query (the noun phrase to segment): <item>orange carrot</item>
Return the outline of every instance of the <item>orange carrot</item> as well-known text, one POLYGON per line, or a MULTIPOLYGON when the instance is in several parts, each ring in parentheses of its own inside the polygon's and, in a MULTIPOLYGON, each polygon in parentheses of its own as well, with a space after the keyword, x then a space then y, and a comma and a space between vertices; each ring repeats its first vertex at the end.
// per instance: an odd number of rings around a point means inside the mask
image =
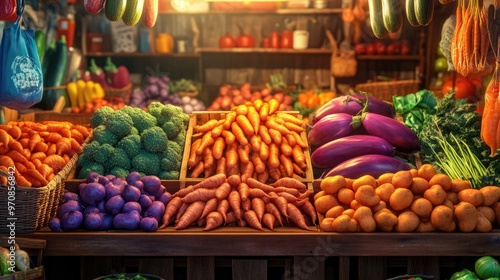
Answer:
POLYGON ((214 189, 221 185, 221 184, 225 182, 226 178, 226 174, 216 174, 194 185, 192 185, 186 188, 178 190, 177 192, 173 194, 174 197, 177 196, 183 197, 189 193, 197 189, 204 188, 209 188, 214 189))
POLYGON ((246 115, 248 112, 248 107, 246 105, 243 104, 236 106, 234 109, 238 116, 241 115, 246 115))
POLYGON ((16 178, 16 183, 18 186, 27 187, 32 187, 32 183, 25 178, 21 173, 16 170, 16 172, 14 174, 15 180, 16 178))
POLYGON ((218 160, 221 158, 224 152, 225 146, 226 148, 226 144, 223 137, 217 137, 216 139, 215 137, 214 143, 212 149, 212 153, 214 158, 218 160))
POLYGON ((285 135, 285 138, 289 146, 290 145, 292 147, 296 145, 297 143, 295 138, 292 133, 285 135))
POLYGON ((268 193, 274 191, 274 187, 271 186, 261 182, 253 178, 248 178, 246 182, 248 186, 249 187, 255 189, 259 189, 266 193, 268 193))
POLYGON ((211 133, 206 133, 202 136, 201 141, 201 142, 199 146, 196 150, 195 153, 198 155, 202 155, 204 150, 205 149, 210 146, 213 145, 214 141, 214 140, 211 135, 211 133))
POLYGON ((46 179, 38 170, 34 169, 27 169, 26 174, 27 174, 35 179, 41 183, 41 185, 47 185, 48 183, 48 181, 46 179))
POLYGON ((75 129, 76 130, 82 135, 84 139, 88 137, 90 134, 90 130, 84 126, 80 125, 76 125, 74 123, 71 127, 71 129, 75 129))
POLYGON ((0 144, 2 144, 6 146, 8 146, 9 142, 14 139, 8 134, 8 132, 7 131, 0 129, 0 144))
POLYGON ((176 215, 174 222, 174 225, 177 224, 181 216, 183 215, 190 204, 186 203, 182 203, 177 212, 176 215))
POLYGON ((270 145, 273 141, 273 140, 270 135, 267 127, 262 125, 259 127, 258 134, 261 139, 261 141, 268 145, 270 145))
POLYGON ((250 151, 250 147, 247 145, 238 145, 237 150, 239 161, 244 164, 248 163, 250 160, 250 155, 249 157, 250 151))
POLYGON ((196 201, 194 202, 188 206, 185 212, 179 219, 179 220, 175 226, 175 229, 178 230, 183 229, 187 227, 194 222, 196 222, 200 217, 203 211, 205 204, 205 202, 200 201, 196 201))
POLYGON ((252 125, 246 116, 247 115, 238 115, 236 119, 236 122, 238 125, 242 130, 247 137, 253 136, 255 132, 253 127, 252 125))
POLYGON ((224 129, 227 130, 232 127, 231 126, 231 125, 235 120, 237 116, 237 113, 233 111, 233 112, 228 113, 225 118, 223 124, 224 129))
POLYGON ((72 138, 68 138, 70 139, 71 150, 70 154, 74 154, 74 153, 82 151, 81 150, 81 146, 76 139, 72 138))
POLYGON ((224 221, 225 224, 232 224, 237 222, 238 221, 235 215, 234 216, 234 212, 231 211, 226 214, 226 219, 224 221))
POLYGON ((266 165, 264 161, 263 162, 258 153, 252 153, 251 160, 254 166, 255 170, 255 172, 259 173, 263 173, 266 169, 266 165))
POLYGON ((233 143, 227 147, 225 155, 227 168, 230 169, 238 165, 239 158, 238 157, 238 150, 237 152, 238 147, 238 143, 235 142, 233 143))
MULTIPOLYGON (((226 199, 231 191, 232 187, 228 182, 224 182, 216 189, 215 194, 216 199, 219 200, 226 199)), ((232 177, 231 175, 230 177, 232 177)))
POLYGON ((248 140, 246 137, 245 133, 238 123, 237 122, 233 122, 231 126, 231 131, 235 137, 236 141, 237 141, 242 145, 248 145, 248 140))
POLYGON ((20 152, 22 154, 24 154, 24 149, 22 145, 19 141, 12 139, 11 139, 8 145, 8 146, 10 150, 14 150, 20 152))
POLYGON ((293 166, 294 176, 295 174, 300 177, 304 177, 305 173, 305 171, 301 168, 294 162, 293 161, 293 166))
POLYGON ((219 212, 213 211, 214 212, 210 212, 206 218, 206 225, 204 229, 205 231, 212 230, 218 227, 222 226, 223 222, 223 218, 221 214, 219 212))
POLYGON ((294 145, 292 151, 292 156, 295 163, 303 170, 307 168, 306 158, 303 149, 298 145, 294 145))
POLYGON ((226 174, 227 170, 226 159, 225 157, 221 157, 221 158, 217 160, 216 169, 215 173, 218 174, 226 174))
POLYGON ((276 219, 272 214, 268 213, 264 213, 263 217, 262 218, 262 225, 266 227, 272 231, 274 231, 274 225, 276 221, 276 219))
POLYGON ((35 151, 46 153, 49 147, 46 143, 42 142, 37 142, 39 143, 36 143, 34 150, 35 151))
POLYGON ((227 216, 226 216, 228 212, 230 207, 229 203, 227 199, 222 199, 224 200, 218 201, 218 203, 216 211, 220 213, 222 215, 224 222, 225 224, 227 220, 227 216))
POLYGON ((283 135, 290 134, 291 132, 287 127, 282 124, 280 124, 273 118, 268 118, 268 119, 265 123, 266 127, 269 129, 273 129, 278 131, 283 135))
POLYGON ((304 202, 299 208, 302 212, 306 214, 310 217, 313 224, 316 225, 317 215, 316 210, 314 206, 309 200, 305 200, 304 202))
POLYGON ((242 200, 241 204, 241 208, 243 211, 247 211, 251 209, 251 200, 247 199, 248 200, 242 200))
POLYGON ((6 155, 11 158, 14 162, 18 162, 23 163, 28 161, 24 155, 16 150, 10 150, 6 155))
POLYGON ((35 148, 37 144, 38 143, 42 141, 42 139, 39 134, 35 134, 29 138, 28 147, 31 150, 35 149, 35 148))
POLYGON ((256 197, 251 200, 251 208, 257 215, 259 221, 262 221, 262 218, 265 212, 265 204, 263 200, 259 198, 256 197))
POLYGON ((193 128, 194 131, 197 132, 205 133, 210 131, 214 129, 218 124, 218 120, 214 119, 212 119, 201 125, 195 125, 193 128))
POLYGON ((299 209, 294 205, 288 202, 287 207, 287 214, 295 225, 299 226, 298 227, 306 230, 315 231, 315 230, 309 227, 306 223, 303 215, 299 209))
POLYGON ((27 172, 27 168, 23 163, 19 162, 15 162, 14 166, 15 166, 16 171, 22 173, 20 174, 25 174, 27 172))
POLYGON ((202 157, 197 157, 196 151, 200 145, 201 141, 201 138, 198 139, 196 139, 193 143, 192 141, 190 153, 188 160, 188 167, 192 168, 197 165, 197 164, 201 158, 202 157))
POLYGON ((272 140, 272 141, 271 145, 273 143, 279 146, 281 143, 283 138, 282 134, 278 131, 274 129, 270 128, 272 129, 268 129, 269 134, 272 140))
POLYGON ((56 145, 55 143, 51 143, 48 147, 47 151, 46 152, 47 156, 54 155, 56 154, 57 150, 56 145))
POLYGON ((286 176, 288 177, 292 177, 294 173, 293 166, 293 164, 290 158, 283 154, 280 154, 279 159, 284 168, 286 176))
POLYGON ((256 198, 269 197, 269 196, 266 192, 261 189, 255 188, 249 188, 248 198, 256 198))
POLYGON ((32 153, 30 159, 32 162, 34 159, 38 159, 42 161, 47 157, 45 153, 41 152, 34 152, 36 153, 32 153))
POLYGON ((77 141, 79 143, 83 143, 85 139, 81 133, 77 130, 72 128, 70 131, 71 131, 71 137, 77 141))
POLYGON ((205 171, 204 163, 203 161, 199 161, 194 167, 195 168, 192 168, 190 177, 193 178, 198 178, 202 173, 203 175, 204 169, 205 171))
POLYGON ((244 212, 244 217, 249 226, 255 229, 262 230, 263 230, 262 225, 259 220, 256 213, 252 210, 251 210, 244 212))
POLYGON ((55 132, 50 132, 50 134, 45 138, 44 139, 45 142, 53 143, 57 143, 61 138, 64 138, 59 133, 55 132))
POLYGON ((14 167, 15 165, 14 160, 8 156, 6 155, 0 155, 0 161, 3 166, 10 167, 14 167))
POLYGON ((14 140, 18 140, 21 136, 22 132, 20 128, 16 126, 12 126, 12 127, 8 132, 14 140))
POLYGON ((200 215, 200 219, 205 218, 209 213, 217 210, 218 201, 217 198, 210 198, 206 203, 201 216, 200 215))
POLYGON ((49 166, 40 162, 40 165, 35 167, 37 168, 37 170, 47 179, 49 175, 53 173, 53 169, 49 166))
POLYGON ((253 151, 258 153, 260 151, 262 144, 261 138, 257 135, 252 135, 250 139, 250 145, 253 151))
POLYGON ((267 114, 271 115, 277 112, 280 106, 280 102, 277 99, 273 98, 268 102, 269 104, 269 113, 267 114))
POLYGON ((62 137, 56 144, 56 148, 57 154, 61 156, 70 152, 71 150, 72 152, 71 142, 69 138, 62 137))
POLYGON ((252 176, 254 172, 254 166, 252 162, 251 161, 246 164, 244 164, 242 163, 240 168, 241 172, 240 177, 242 182, 246 182, 246 180, 252 176))
POLYGON ((308 144, 307 144, 301 136, 297 133, 293 131, 291 133, 294 137, 296 141, 296 144, 303 148, 304 149, 309 148, 308 144))
POLYGON ((241 177, 237 175, 232 175, 228 177, 226 181, 227 181, 227 183, 233 187, 238 187, 241 182, 241 177))
POLYGON ((234 190, 230 192, 228 199, 229 204, 235 215, 238 220, 241 220, 242 218, 241 207, 241 198, 239 192, 235 190, 234 190))
POLYGON ((268 173, 271 178, 275 180, 277 180, 281 178, 282 177, 281 173, 279 169, 274 167, 269 167, 268 169, 268 173))
POLYGON ((289 131, 294 131, 300 133, 304 131, 305 129, 302 127, 290 122, 285 122, 284 125, 289 131))
POLYGON ((276 220, 276 222, 277 220, 282 227, 283 225, 283 224, 280 211, 274 203, 270 202, 265 204, 265 213, 268 213, 274 216, 276 220))
POLYGON ((312 191, 310 190, 306 190, 306 191, 300 194, 299 199, 305 199, 310 197, 312 193, 312 191))
POLYGON ((284 177, 282 178, 281 178, 277 181, 271 184, 272 186, 276 187, 281 186, 289 188, 293 188, 299 190, 305 190, 308 188, 303 183, 296 179, 284 177))
POLYGON ((298 197, 291 194, 287 192, 278 192, 277 195, 283 197, 290 203, 296 202, 298 199, 299 201, 298 197))
POLYGON ((232 132, 228 130, 224 130, 222 133, 223 138, 224 137, 226 144, 226 145, 230 145, 234 143, 236 141, 236 137, 235 136, 232 132))
POLYGON ((70 128, 72 124, 68 122, 49 121, 44 122, 45 125, 46 123, 46 130, 50 132, 57 132, 64 128, 70 128))
POLYGON ((255 178, 259 181, 263 183, 266 183, 267 182, 269 178, 269 174, 267 170, 268 169, 264 169, 264 172, 260 173, 256 173, 256 176, 253 177, 255 178))
POLYGON ((287 138, 283 138, 280 146, 280 150, 282 154, 288 157, 292 156, 293 151, 292 147, 287 143, 289 142, 285 139, 287 138))
POLYGON ((224 128, 222 124, 217 125, 214 129, 211 130, 212 139, 213 137, 214 139, 220 136, 221 136, 221 135, 224 130, 224 128))
POLYGON ((286 198, 279 196, 275 198, 274 199, 273 201, 277 208, 283 216, 285 216, 287 219, 288 222, 287 206, 288 202, 287 202, 286 198))
POLYGON ((275 143, 271 143, 273 144, 269 145, 269 152, 268 161, 267 159, 268 164, 271 168, 275 168, 279 167, 280 163, 279 156, 279 148, 275 143))
POLYGON ((277 118, 281 119, 287 123, 292 123, 301 127, 303 127, 305 124, 304 120, 301 119, 295 116, 288 113, 282 112, 278 112, 276 115, 277 118))
POLYGON ((261 121, 266 121, 268 117, 269 113, 269 104, 264 102, 259 111, 259 114, 261 121))
POLYGON ((62 137, 71 138, 72 136, 70 128, 66 127, 63 128, 58 132, 62 137))
POLYGON ((213 156, 212 149, 209 147, 208 147, 204 150, 203 157, 204 167, 205 169, 209 169, 213 166, 215 166, 215 160, 213 156))
POLYGON ((255 134, 257 134, 260 128, 260 120, 261 122, 260 116, 255 107, 251 106, 248 107, 247 117, 250 123, 251 123, 255 134))
POLYGON ((281 192, 285 192, 290 194, 296 197, 299 197, 300 195, 300 191, 294 188, 289 188, 281 186, 274 188, 274 191, 279 194, 281 192))
POLYGON ((228 168, 227 172, 227 176, 237 175, 240 176, 238 165, 233 166, 235 167, 229 168, 228 168))
POLYGON ((242 219, 243 220, 237 220, 236 225, 239 227, 246 227, 248 225, 246 221, 242 219))
POLYGON ((22 138, 18 139, 19 143, 22 145, 23 149, 27 149, 28 148, 29 150, 29 140, 31 140, 27 137, 22 138))
POLYGON ((265 162, 268 159, 269 155, 269 146, 263 142, 260 142, 260 150, 258 151, 260 159, 265 162))
POLYGON ((264 103, 263 102, 261 99, 256 99, 253 103, 253 105, 257 111, 260 111, 262 106, 263 106, 264 103))
POLYGON ((215 173, 216 167, 216 165, 214 164, 211 165, 207 167, 206 165, 204 168, 203 175, 204 173, 204 178, 208 178, 213 175, 217 173, 215 173))

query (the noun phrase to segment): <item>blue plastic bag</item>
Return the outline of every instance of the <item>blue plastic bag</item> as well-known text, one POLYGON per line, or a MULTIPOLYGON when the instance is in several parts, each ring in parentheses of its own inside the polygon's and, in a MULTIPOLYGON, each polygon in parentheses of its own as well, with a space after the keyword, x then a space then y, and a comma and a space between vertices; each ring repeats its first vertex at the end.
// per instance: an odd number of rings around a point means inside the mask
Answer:
POLYGON ((26 109, 41 101, 43 93, 43 77, 35 41, 34 30, 26 28, 27 29, 21 29, 20 22, 24 8, 24 0, 18 0, 17 11, 17 20, 10 26, 3 30, 3 36, 0 45, 0 105, 16 110, 21 110, 26 109))

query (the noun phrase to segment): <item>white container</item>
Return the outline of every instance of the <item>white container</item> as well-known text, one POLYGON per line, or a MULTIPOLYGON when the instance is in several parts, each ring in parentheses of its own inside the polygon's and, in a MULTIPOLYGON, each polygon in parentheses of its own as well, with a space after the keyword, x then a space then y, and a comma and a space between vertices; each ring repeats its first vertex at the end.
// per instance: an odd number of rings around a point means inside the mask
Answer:
POLYGON ((309 32, 306 30, 295 30, 293 33, 293 48, 296 49, 307 49, 308 45, 309 37, 309 32))

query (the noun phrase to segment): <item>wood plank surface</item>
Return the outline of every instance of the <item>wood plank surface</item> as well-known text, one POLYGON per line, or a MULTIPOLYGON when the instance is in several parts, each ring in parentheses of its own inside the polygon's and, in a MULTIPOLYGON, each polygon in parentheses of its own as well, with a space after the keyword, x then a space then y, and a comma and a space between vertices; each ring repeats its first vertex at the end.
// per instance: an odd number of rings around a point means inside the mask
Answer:
MULTIPOLYGON (((215 280, 215 257, 187 257, 187 280, 196 280, 200 279, 209 280, 215 280)), ((198 249, 200 248, 192 247, 198 249)))
POLYGON ((140 258, 138 261, 138 272, 145 273, 159 276, 165 279, 174 279, 174 260, 171 258, 140 258))
POLYGON ((43 256, 161 256, 165 257, 170 256, 409 256, 467 256, 500 255, 500 230, 496 229, 488 233, 444 233, 440 232, 428 233, 335 233, 309 232, 293 227, 277 228, 275 232, 254 230, 249 228, 225 227, 208 232, 204 232, 202 228, 191 228, 177 231, 171 227, 151 233, 147 233, 140 231, 119 231, 97 232, 81 231, 58 233, 52 232, 47 228, 31 234, 19 234, 18 237, 43 239, 47 241, 43 256))
POLYGON ((232 259, 232 280, 268 280, 267 273, 267 260, 263 259, 232 259))

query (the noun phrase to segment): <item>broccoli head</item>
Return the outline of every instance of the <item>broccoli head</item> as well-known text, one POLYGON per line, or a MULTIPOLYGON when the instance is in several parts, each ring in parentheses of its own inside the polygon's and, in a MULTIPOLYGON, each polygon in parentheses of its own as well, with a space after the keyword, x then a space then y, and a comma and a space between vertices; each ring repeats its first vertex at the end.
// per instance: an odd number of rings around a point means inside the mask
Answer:
POLYGON ((147 113, 148 113, 154 117, 155 117, 157 121, 157 125, 159 126, 163 125, 167 120, 168 122, 169 117, 165 115, 163 115, 162 110, 164 106, 163 104, 157 101, 154 101, 149 104, 147 108, 147 113))
POLYGON ((178 180, 180 176, 179 172, 177 171, 161 171, 158 177, 163 180, 178 180))
POLYGON ((108 144, 101 144, 96 150, 93 156, 94 160, 99 163, 103 163, 102 164, 106 163, 111 156, 114 152, 115 148, 112 146, 108 144))
POLYGON ((128 135, 121 139, 116 146, 116 148, 119 148, 124 150, 130 159, 134 157, 138 154, 141 147, 141 137, 138 135, 128 135))
POLYGON ((168 144, 167 149, 167 153, 172 155, 177 161, 182 161, 183 152, 184 148, 177 143, 173 141, 169 141, 168 144))
POLYGON ((115 112, 111 107, 107 106, 102 106, 102 107, 95 111, 91 117, 90 120, 90 124, 92 128, 96 128, 100 125, 104 125, 106 122, 109 116, 113 114, 115 112))
POLYGON ((131 130, 133 126, 133 121, 131 117, 123 111, 115 111, 114 114, 110 115, 107 120, 106 123, 106 128, 113 133, 120 139, 130 134, 131 130))
POLYGON ((174 139, 179 133, 183 127, 177 126, 171 121, 166 121, 162 126, 163 131, 165 132, 169 140, 170 139, 174 139))
POLYGON ((130 159, 124 149, 120 148, 115 148, 113 154, 110 156, 109 161, 110 168, 117 167, 123 168, 124 169, 129 170, 131 166, 131 162, 130 159))
POLYGON ((165 153, 163 158, 161 158, 160 164, 160 168, 164 171, 179 171, 181 166, 181 161, 176 160, 176 158, 170 155, 169 156, 165 156, 165 153))
POLYGON ((94 140, 84 146, 82 155, 80 155, 78 160, 79 162, 82 160, 86 159, 93 160, 94 156, 94 155, 100 146, 100 142, 94 140))
POLYGON ((118 178, 126 178, 129 173, 129 170, 117 166, 110 170, 109 174, 116 176, 118 178))
MULTIPOLYGON (((181 130, 177 136, 178 137, 169 140, 173 140, 169 142, 174 142, 178 144, 180 147, 184 147, 185 146, 186 136, 186 132, 185 130, 181 130)), ((183 151, 183 148, 182 149, 183 151)))
POLYGON ((157 175, 160 171, 160 160, 158 154, 149 152, 144 150, 141 150, 132 160, 132 166, 135 171, 141 172, 148 175, 157 175))
POLYGON ((126 106, 119 110, 121 110, 128 114, 132 119, 133 121, 133 126, 138 130, 139 134, 143 131, 149 128, 153 127, 157 125, 157 121, 155 117, 141 109, 136 107, 126 106))
POLYGON ((139 135, 140 134, 137 128, 133 127, 132 128, 130 132, 130 135, 139 135))
POLYGON ((118 141, 118 137, 113 133, 109 130, 107 130, 105 125, 100 125, 93 129, 93 141, 97 141, 100 144, 108 144, 112 146, 116 145, 118 141))
POLYGON ((81 168, 79 172, 78 177, 80 179, 85 179, 91 172, 95 172, 99 174, 104 174, 104 166, 101 164, 96 162, 90 161, 85 161, 83 162, 82 163, 81 168))
POLYGON ((168 118, 172 118, 174 116, 180 115, 184 114, 184 113, 181 107, 170 104, 167 104, 163 106, 162 111, 162 115, 164 115, 168 118))
POLYGON ((142 146, 146 151, 156 153, 165 151, 167 147, 167 143, 168 139, 166 134, 160 127, 156 126, 155 127, 149 128, 145 130, 141 133, 141 140, 142 146))

